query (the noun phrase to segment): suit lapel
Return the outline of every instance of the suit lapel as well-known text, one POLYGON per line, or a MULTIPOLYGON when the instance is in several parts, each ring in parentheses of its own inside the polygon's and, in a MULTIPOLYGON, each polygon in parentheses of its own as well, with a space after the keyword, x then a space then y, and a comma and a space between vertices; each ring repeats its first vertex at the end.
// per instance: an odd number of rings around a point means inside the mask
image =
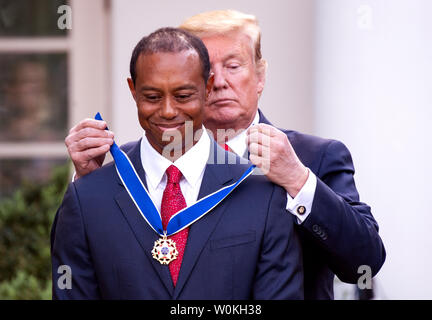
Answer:
POLYGON ((264 116, 260 109, 258 109, 259 117, 259 123, 263 123, 266 124, 271 125, 273 126, 271 122, 264 116))
MULTIPOLYGON (((202 218, 190 226, 188 238, 179 276, 174 292, 173 298, 177 299, 186 282, 202 251, 223 214, 225 207, 223 202, 202 218)), ((199 199, 218 190, 223 187, 233 182, 233 176, 229 169, 230 165, 216 165, 215 157, 212 152, 209 159, 213 159, 214 162, 208 163, 206 167, 198 198, 199 199)), ((225 153, 226 152, 215 143, 212 150, 217 150, 220 152, 225 153)))
MULTIPOLYGON (((115 199, 136 238, 153 267, 161 279, 170 294, 173 293, 174 288, 168 266, 163 266, 152 257, 151 253, 154 243, 159 237, 157 233, 150 227, 141 215, 133 202, 125 188, 123 188, 115 197, 115 199)), ((146 187, 145 173, 140 158, 140 141, 127 153, 138 175, 146 187)), ((117 177, 119 184, 123 185, 119 177, 117 177)))

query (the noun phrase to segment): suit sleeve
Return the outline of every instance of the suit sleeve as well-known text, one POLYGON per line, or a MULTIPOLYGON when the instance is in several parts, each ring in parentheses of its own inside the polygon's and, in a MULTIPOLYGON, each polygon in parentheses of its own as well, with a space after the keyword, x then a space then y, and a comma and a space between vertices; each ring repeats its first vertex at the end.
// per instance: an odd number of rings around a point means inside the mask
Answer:
POLYGON ((258 262, 255 282, 253 290, 254 298, 258 300, 263 299, 304 299, 303 276, 303 267, 300 241, 297 235, 294 231, 294 218, 285 210, 286 198, 285 191, 275 185, 268 209, 268 214, 263 239, 260 258, 258 262))
POLYGON ((95 272, 91 260, 80 206, 75 187, 71 182, 66 192, 62 203, 56 215, 51 232, 52 281, 53 299, 100 299, 100 297, 95 272), (65 287, 65 278, 64 265, 71 271, 71 288, 65 287))
POLYGON ((364 265, 370 266, 374 276, 383 265, 386 255, 383 243, 378 233, 378 225, 373 216, 369 206, 359 201, 359 197, 354 180, 354 167, 349 150, 341 142, 333 141, 328 145, 317 176, 317 184, 311 212, 302 225, 310 233, 317 244, 324 250, 332 270, 343 282, 356 283, 359 277, 358 270, 359 266, 364 265))

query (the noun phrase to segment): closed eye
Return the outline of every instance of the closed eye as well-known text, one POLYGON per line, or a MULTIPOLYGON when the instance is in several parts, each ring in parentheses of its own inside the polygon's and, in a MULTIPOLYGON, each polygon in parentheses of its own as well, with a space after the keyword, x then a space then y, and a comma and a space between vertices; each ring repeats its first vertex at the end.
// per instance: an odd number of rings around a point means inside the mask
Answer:
POLYGON ((162 98, 159 95, 151 94, 147 95, 144 95, 144 97, 147 101, 154 102, 158 101, 162 98))
POLYGON ((190 100, 194 95, 194 93, 188 92, 183 92, 175 94, 175 99, 180 102, 185 102, 190 100))

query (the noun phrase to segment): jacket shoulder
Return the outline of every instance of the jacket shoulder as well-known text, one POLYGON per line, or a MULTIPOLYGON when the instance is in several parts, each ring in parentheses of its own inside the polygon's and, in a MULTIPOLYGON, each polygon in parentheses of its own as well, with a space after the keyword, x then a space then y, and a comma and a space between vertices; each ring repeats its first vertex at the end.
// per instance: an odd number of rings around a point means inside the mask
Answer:
POLYGON ((141 140, 135 140, 137 141, 132 141, 124 144, 120 146, 120 150, 121 149, 125 152, 127 153, 135 147, 140 141, 141 140))
POLYGON ((290 130, 282 130, 287 136, 295 152, 304 165, 310 168, 313 172, 317 173, 323 161, 324 157, 328 156, 345 159, 346 157, 351 163, 351 156, 349 151, 345 144, 338 140, 325 138, 290 130))
POLYGON ((78 191, 89 190, 93 193, 96 190, 105 190, 109 185, 118 180, 114 162, 111 161, 100 168, 95 170, 87 175, 83 176, 74 182, 73 183, 78 191))
POLYGON ((281 129, 287 136, 294 148, 301 148, 302 145, 315 150, 319 150, 327 147, 331 143, 337 141, 337 140, 325 138, 317 136, 296 131, 292 130, 285 130, 281 129))

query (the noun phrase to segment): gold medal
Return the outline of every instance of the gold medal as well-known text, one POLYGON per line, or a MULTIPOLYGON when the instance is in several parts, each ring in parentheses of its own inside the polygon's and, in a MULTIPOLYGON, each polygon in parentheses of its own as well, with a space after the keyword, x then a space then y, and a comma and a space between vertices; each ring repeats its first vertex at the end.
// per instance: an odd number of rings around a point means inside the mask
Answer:
POLYGON ((171 262, 176 259, 178 255, 178 251, 176 248, 176 244, 173 240, 169 239, 165 236, 163 236, 163 237, 155 241, 154 246, 152 250, 152 254, 153 258, 160 262, 160 263, 164 265, 168 265, 171 262))

